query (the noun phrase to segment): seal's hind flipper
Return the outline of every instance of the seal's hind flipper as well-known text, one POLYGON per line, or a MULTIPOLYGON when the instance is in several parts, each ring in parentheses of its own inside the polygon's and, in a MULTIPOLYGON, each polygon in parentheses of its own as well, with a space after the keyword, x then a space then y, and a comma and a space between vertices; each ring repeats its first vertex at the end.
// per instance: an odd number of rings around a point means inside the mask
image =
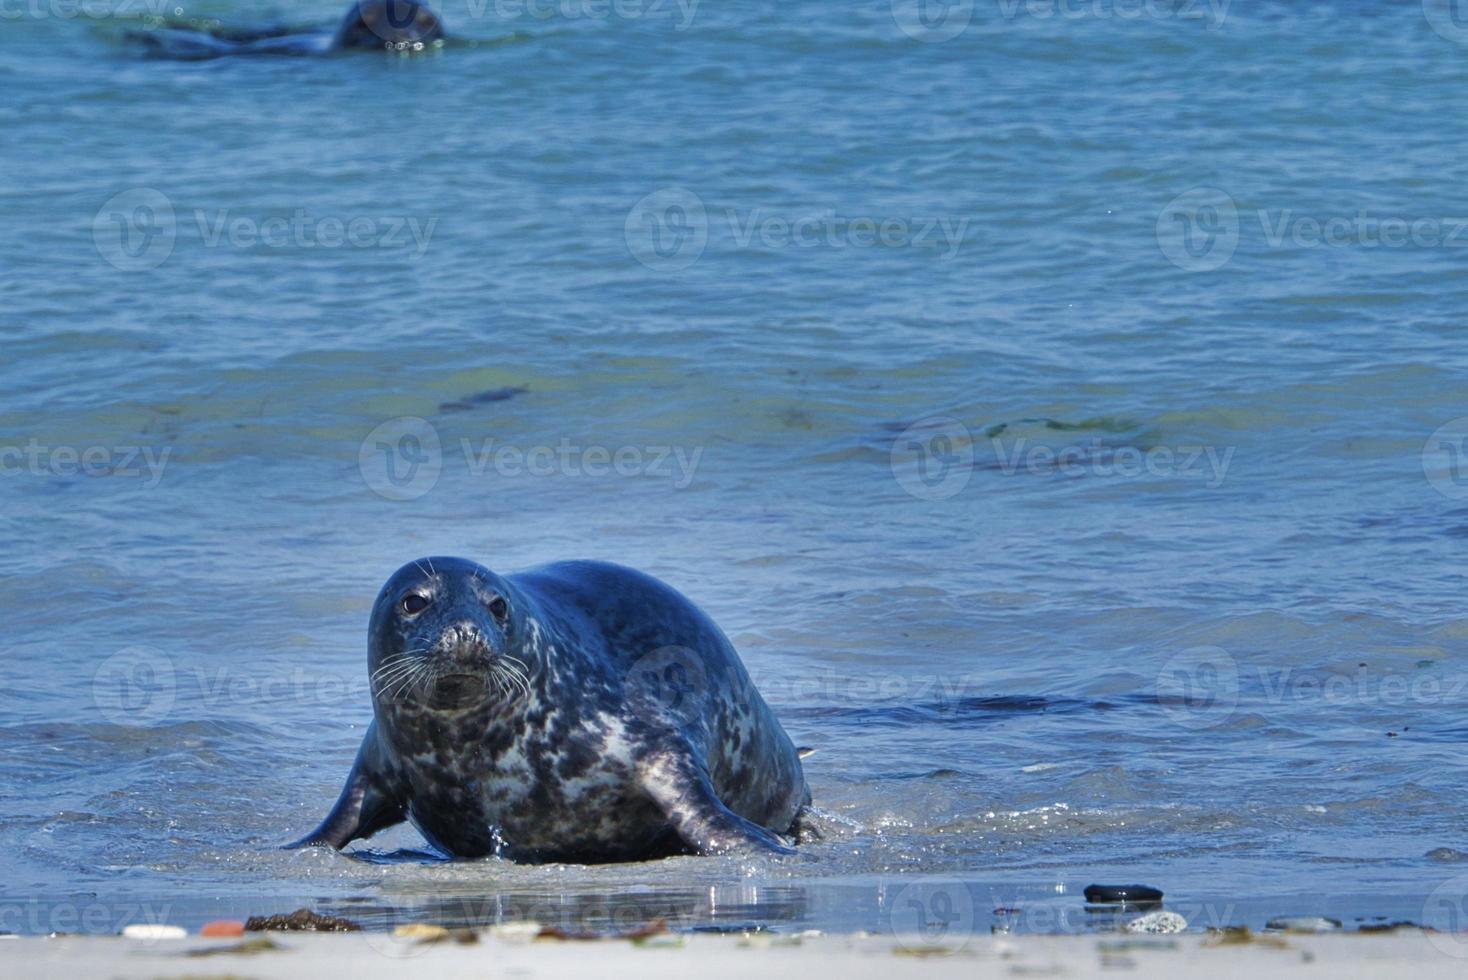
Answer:
POLYGON ((796 750, 799 758, 803 760, 816 753, 818 750, 813 747, 800 747, 796 750))
POLYGON ((807 804, 798 811, 788 835, 798 845, 803 845, 808 843, 824 841, 826 836, 816 821, 814 808, 807 804))
POLYGON ((305 837, 284 847, 290 849, 324 844, 340 850, 353 840, 369 837, 406 819, 406 806, 391 790, 378 762, 379 752, 375 721, 369 728, 345 785, 334 807, 322 823, 305 837))
POLYGON ((700 855, 760 853, 790 855, 797 853, 770 830, 733 812, 717 796, 706 774, 687 753, 675 748, 659 752, 644 763, 642 787, 649 799, 662 810, 675 831, 687 846, 700 855))

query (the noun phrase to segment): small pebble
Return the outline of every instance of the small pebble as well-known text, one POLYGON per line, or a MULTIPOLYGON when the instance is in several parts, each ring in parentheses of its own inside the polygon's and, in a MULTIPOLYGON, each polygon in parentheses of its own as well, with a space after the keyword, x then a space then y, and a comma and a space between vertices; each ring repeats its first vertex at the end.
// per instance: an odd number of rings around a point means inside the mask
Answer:
POLYGON ((540 935, 542 928, 539 923, 531 922, 514 922, 493 925, 490 930, 492 936, 500 941, 527 943, 533 941, 540 935))
POLYGON ((1125 928, 1128 933, 1167 934, 1184 932, 1188 926, 1187 920, 1177 913, 1165 911, 1157 911, 1138 917, 1127 922, 1125 928))
POLYGON ((1322 933, 1340 930, 1343 924, 1339 921, 1318 916, 1286 916, 1270 919, 1266 924, 1266 930, 1295 933, 1322 933))
POLYGON ((170 940, 183 939, 187 938, 187 932, 182 927, 171 925, 137 924, 130 924, 123 929, 122 934, 125 938, 147 941, 170 940))
POLYGON ((208 938, 231 938, 244 936, 245 926, 244 922, 235 920, 219 920, 207 923, 200 930, 199 935, 208 938))

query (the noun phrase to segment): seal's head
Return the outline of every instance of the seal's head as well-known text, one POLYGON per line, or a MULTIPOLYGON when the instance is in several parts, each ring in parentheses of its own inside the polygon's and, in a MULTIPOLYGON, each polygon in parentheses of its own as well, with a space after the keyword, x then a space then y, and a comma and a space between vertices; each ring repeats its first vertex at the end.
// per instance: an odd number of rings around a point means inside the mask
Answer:
POLYGON ((516 642, 524 619, 510 585, 480 565, 460 558, 434 557, 411 562, 395 573, 381 590, 374 605, 370 620, 369 667, 374 704, 380 712, 459 712, 483 710, 502 711, 529 694, 532 666, 523 660, 523 644, 516 642))
POLYGON ((333 47, 339 49, 369 49, 374 48, 404 51, 418 50, 445 37, 442 24, 437 15, 424 4, 413 0, 356 0, 348 10, 336 34, 333 47))

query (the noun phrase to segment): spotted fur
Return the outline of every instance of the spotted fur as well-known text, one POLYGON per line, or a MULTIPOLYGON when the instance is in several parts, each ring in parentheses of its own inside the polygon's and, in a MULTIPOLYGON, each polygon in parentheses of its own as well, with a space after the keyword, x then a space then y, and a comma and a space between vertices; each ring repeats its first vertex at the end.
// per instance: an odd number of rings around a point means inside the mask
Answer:
POLYGON ((754 686, 732 645, 710 619, 674 589, 642 573, 602 562, 562 562, 504 578, 463 559, 434 557, 408 564, 385 584, 371 612, 369 650, 375 714, 339 801, 319 828, 291 847, 324 843, 338 849, 407 818, 437 847, 454 856, 498 855, 525 861, 597 862, 645 859, 679 853, 792 852, 783 837, 811 799, 796 749, 754 686))

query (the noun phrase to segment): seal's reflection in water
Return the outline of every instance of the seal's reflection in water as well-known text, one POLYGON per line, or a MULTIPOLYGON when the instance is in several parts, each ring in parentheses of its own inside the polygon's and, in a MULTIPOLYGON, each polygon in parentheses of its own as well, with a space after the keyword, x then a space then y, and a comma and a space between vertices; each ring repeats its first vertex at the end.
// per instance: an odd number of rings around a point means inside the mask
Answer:
POLYGON ((387 907, 378 899, 349 900, 325 906, 331 913, 348 917, 370 931, 386 931, 410 923, 429 923, 446 927, 482 929, 501 924, 531 922, 573 937, 625 935, 661 921, 673 932, 797 931, 810 919, 809 889, 796 885, 770 885, 742 882, 684 889, 668 889, 633 886, 615 891, 591 892, 516 891, 493 894, 439 895, 416 902, 406 896, 387 907))

